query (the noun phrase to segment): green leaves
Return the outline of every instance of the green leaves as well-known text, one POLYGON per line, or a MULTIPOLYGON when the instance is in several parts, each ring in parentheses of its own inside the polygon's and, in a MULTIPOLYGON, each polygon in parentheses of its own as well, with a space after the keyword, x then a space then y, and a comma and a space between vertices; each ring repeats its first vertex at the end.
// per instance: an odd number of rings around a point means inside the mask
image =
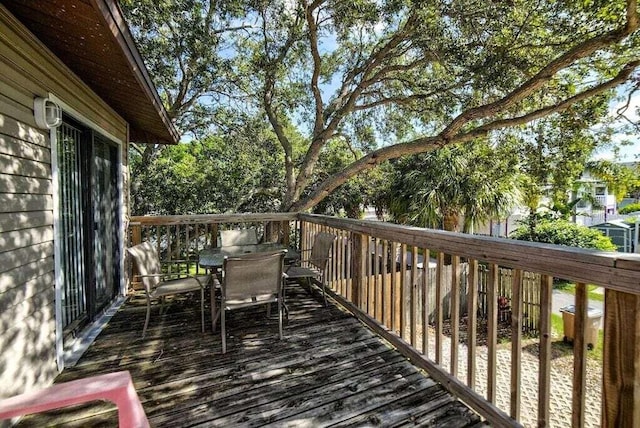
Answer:
POLYGON ((606 237, 600 231, 583 226, 561 219, 542 219, 537 221, 533 229, 528 225, 522 225, 512 232, 510 237, 514 239, 569 246, 573 247, 597 249, 607 251, 616 251, 617 246, 611 242, 610 238, 606 237))
POLYGON ((395 164, 396 175, 390 190, 389 204, 390 212, 396 221, 423 227, 439 228, 443 227, 447 230, 457 230, 461 220, 465 231, 470 231, 476 223, 507 215, 510 209, 518 202, 519 194, 515 184, 518 177, 516 158, 502 147, 493 147, 485 141, 478 141, 469 144, 447 147, 425 154, 401 160, 395 164))

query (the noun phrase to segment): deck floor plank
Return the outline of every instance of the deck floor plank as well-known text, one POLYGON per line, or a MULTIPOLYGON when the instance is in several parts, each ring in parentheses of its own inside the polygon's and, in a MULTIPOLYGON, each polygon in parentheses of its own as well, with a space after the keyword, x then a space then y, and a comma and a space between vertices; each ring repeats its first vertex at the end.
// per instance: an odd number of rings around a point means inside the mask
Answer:
MULTIPOLYGON (((216 426, 430 426, 467 427, 481 422, 478 416, 347 312, 336 306, 325 307, 321 300, 298 287, 291 287, 287 296, 290 315, 284 331, 284 341, 277 340, 277 319, 267 319, 263 307, 232 312, 228 318, 228 353, 222 356, 220 332, 212 333, 209 312, 206 317, 208 332, 200 333, 199 301, 192 299, 181 299, 168 306, 166 313, 159 315, 157 306, 153 308, 151 323, 145 339, 140 338, 145 312, 144 300, 132 297, 112 319, 77 365, 64 371, 58 378, 58 382, 122 370, 129 370, 151 425, 159 427, 216 426)), ((117 414, 110 403, 92 403, 71 409, 63 409, 25 417, 18 426, 117 426, 117 414)))

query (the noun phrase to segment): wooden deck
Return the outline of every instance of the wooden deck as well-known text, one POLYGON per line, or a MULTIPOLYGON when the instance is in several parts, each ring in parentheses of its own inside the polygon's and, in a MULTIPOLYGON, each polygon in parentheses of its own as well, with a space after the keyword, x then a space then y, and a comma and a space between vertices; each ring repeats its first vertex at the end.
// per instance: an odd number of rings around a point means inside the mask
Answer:
MULTIPOLYGON (((206 317, 208 330, 204 335, 200 331, 198 305, 194 300, 175 301, 163 317, 153 310, 147 338, 140 339, 144 317, 144 299, 133 298, 120 310, 75 367, 64 370, 57 382, 121 370, 130 370, 151 425, 159 427, 208 426, 294 426, 299 427, 332 426, 412 426, 462 427, 483 425, 478 416, 446 391, 348 313, 335 306, 324 307, 318 298, 295 286, 288 293, 290 316, 283 341, 277 340, 277 320, 265 320, 265 311, 259 308, 233 312, 228 323, 228 353, 222 356, 219 329, 216 335, 211 333, 210 317, 206 317)), ((25 417, 19 426, 117 426, 115 407, 105 403, 93 403, 72 409, 25 417)))

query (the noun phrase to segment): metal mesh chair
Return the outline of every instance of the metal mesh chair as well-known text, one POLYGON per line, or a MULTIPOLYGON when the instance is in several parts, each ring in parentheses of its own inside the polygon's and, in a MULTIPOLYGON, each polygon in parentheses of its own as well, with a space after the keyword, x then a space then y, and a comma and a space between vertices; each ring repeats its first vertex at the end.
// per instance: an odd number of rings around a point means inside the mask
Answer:
POLYGON ((335 234, 324 232, 319 232, 315 236, 311 251, 310 258, 301 261, 307 265, 307 267, 299 266, 289 266, 286 270, 287 280, 300 279, 304 278, 308 281, 319 278, 322 290, 325 307, 327 303, 325 290, 326 282, 326 272, 331 255, 331 249, 336 238, 335 234))
POLYGON ((225 257, 222 272, 222 280, 220 286, 220 306, 218 310, 215 296, 213 292, 211 297, 212 317, 212 326, 215 333, 218 315, 221 319, 222 352, 226 354, 226 326, 225 315, 226 311, 253 306, 277 303, 279 323, 279 339, 283 338, 282 316, 283 306, 282 284, 283 280, 283 269, 285 250, 276 252, 255 253, 231 257, 225 257))
POLYGON ((151 302, 154 300, 161 300, 161 312, 164 299, 167 296, 200 291, 201 297, 201 316, 202 332, 204 332, 204 288, 211 277, 207 275, 201 276, 194 276, 183 274, 170 274, 162 273, 159 256, 154 246, 149 242, 145 242, 126 249, 133 258, 140 274, 138 277, 140 277, 144 286, 147 302, 146 317, 142 335, 144 338, 150 319, 151 302))

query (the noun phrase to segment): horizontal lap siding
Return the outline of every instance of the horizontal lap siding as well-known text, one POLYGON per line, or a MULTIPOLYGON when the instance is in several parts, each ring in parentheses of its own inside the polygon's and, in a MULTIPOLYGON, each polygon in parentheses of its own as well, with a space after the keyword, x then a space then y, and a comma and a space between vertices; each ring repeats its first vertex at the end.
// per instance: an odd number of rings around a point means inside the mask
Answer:
POLYGON ((52 159, 49 131, 38 129, 33 118, 33 101, 35 97, 52 94, 93 123, 122 141, 126 140, 127 124, 38 41, 0 5, 0 398, 49 385, 57 374, 55 338, 55 290, 52 159))
POLYGON ((48 136, 26 120, 23 114, 15 114, 17 110, 4 96, 0 97, 0 313, 0 396, 12 396, 27 389, 49 384, 57 373, 55 347, 54 261, 53 205, 50 143, 48 136))

